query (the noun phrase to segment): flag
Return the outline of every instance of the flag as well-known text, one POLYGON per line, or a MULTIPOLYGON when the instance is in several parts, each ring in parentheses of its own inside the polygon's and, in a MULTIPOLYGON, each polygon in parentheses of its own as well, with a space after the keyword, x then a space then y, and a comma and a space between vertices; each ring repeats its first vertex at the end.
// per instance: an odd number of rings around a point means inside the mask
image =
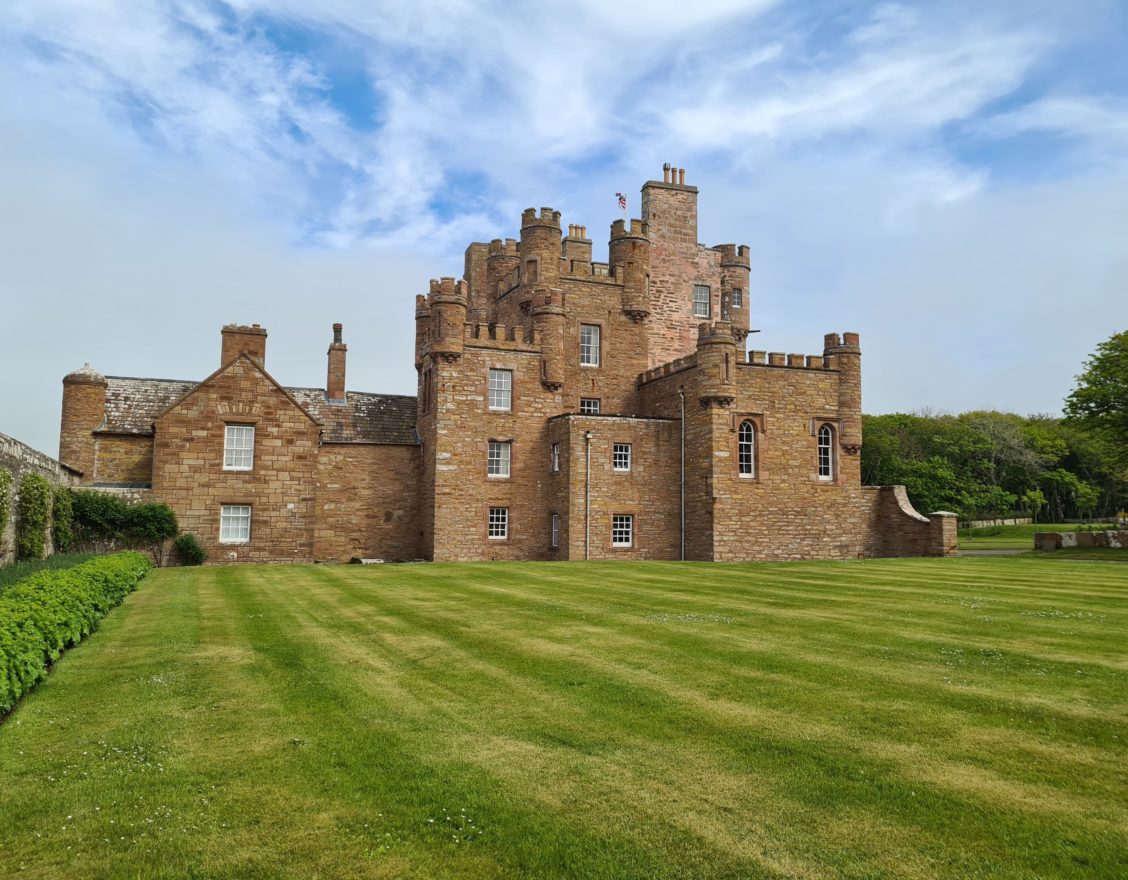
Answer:
POLYGON ((618 201, 619 208, 625 210, 627 206, 627 199, 625 194, 616 192, 616 196, 618 201))

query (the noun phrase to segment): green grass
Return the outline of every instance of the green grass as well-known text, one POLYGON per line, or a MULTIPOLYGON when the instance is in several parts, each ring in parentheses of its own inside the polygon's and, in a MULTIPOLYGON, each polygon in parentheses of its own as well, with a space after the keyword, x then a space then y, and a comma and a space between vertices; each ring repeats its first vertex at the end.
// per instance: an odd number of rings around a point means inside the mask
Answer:
POLYGON ((1115 524, 1098 524, 1092 525, 1075 524, 1034 524, 962 528, 958 530, 958 541, 960 549, 1014 549, 1033 550, 1033 536, 1039 532, 1073 532, 1112 529, 1116 528, 1115 524))
POLYGON ((37 571, 48 569, 64 569, 73 567, 94 558, 94 554, 75 554, 71 555, 57 554, 40 560, 29 560, 10 564, 6 566, 0 567, 0 594, 10 587, 37 571))
POLYGON ((156 571, 0 725, 0 875, 5 877, 334 878, 1119 878, 1128 870, 1128 566, 1025 557, 738 565, 590 563, 168 569, 156 571))

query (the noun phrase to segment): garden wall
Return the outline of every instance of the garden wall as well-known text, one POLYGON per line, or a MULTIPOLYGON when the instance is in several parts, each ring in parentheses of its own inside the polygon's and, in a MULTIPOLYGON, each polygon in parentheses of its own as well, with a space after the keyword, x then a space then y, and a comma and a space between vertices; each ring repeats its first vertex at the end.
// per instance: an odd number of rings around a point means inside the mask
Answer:
MULTIPOLYGON (((0 538, 0 566, 14 561, 16 517, 19 487, 23 476, 28 473, 36 473, 45 478, 53 487, 78 485, 79 472, 9 436, 0 433, 0 470, 10 474, 10 488, 7 493, 7 510, 0 513, 0 519, 5 522, 0 538)), ((49 529, 45 554, 50 555, 53 551, 49 529)), ((0 481, 5 481, 4 477, 0 475, 0 481)))

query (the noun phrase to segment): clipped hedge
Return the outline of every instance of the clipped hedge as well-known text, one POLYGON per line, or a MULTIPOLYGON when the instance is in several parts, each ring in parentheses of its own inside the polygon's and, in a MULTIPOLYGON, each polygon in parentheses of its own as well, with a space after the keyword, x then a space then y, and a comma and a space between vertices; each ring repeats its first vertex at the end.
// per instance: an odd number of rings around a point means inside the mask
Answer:
POLYGON ((0 714, 5 713, 46 674, 49 667, 68 648, 93 631, 102 617, 131 591, 152 565, 144 555, 133 551, 97 558, 70 569, 42 571, 27 577, 0 596, 0 714))
POLYGON ((52 491, 50 484, 44 477, 34 473, 27 473, 21 479, 18 498, 18 508, 16 524, 16 556, 17 560, 41 559, 45 554, 48 525, 51 517, 52 491))

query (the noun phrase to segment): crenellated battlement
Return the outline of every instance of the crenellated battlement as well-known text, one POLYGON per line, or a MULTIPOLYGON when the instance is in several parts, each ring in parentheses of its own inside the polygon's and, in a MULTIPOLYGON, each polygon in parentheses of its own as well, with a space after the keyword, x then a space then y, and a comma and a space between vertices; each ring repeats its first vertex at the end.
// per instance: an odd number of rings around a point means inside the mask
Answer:
POLYGON ((636 238, 649 239, 649 226, 645 221, 638 219, 630 219, 629 222, 622 220, 614 220, 611 226, 611 239, 614 240, 626 238, 636 238))
POLYGON ((488 247, 488 257, 496 257, 500 256, 511 257, 518 257, 518 247, 516 239, 510 238, 503 239, 498 238, 490 241, 488 247))
POLYGON ((538 332, 534 330, 527 330, 520 325, 487 324, 466 322, 463 327, 463 342, 475 348, 486 348, 509 351, 521 351, 531 353, 540 353, 541 340, 538 332))
POLYGON ((542 227, 549 227, 559 230, 561 214, 560 212, 550 207, 541 207, 538 215, 537 209, 531 208, 525 209, 522 213, 522 228, 541 226, 542 227))
POLYGON ((698 345, 722 342, 726 344, 733 344, 736 340, 735 328, 731 322, 723 320, 703 322, 698 324, 698 345))
POLYGON ((724 268, 735 267, 750 268, 750 252, 747 245, 721 244, 710 249, 720 254, 720 265, 724 268))
POLYGON ((637 382, 640 386, 653 381, 673 375, 697 366, 698 356, 696 352, 645 371, 639 375, 637 382))
POLYGON ((430 279, 429 301, 433 303, 437 301, 454 302, 465 304, 467 296, 467 283, 463 280, 457 280, 450 276, 445 276, 439 279, 430 279))
POLYGON ((533 289, 532 302, 532 309, 535 314, 542 311, 563 311, 566 307, 566 297, 563 290, 556 288, 542 288, 533 289))

